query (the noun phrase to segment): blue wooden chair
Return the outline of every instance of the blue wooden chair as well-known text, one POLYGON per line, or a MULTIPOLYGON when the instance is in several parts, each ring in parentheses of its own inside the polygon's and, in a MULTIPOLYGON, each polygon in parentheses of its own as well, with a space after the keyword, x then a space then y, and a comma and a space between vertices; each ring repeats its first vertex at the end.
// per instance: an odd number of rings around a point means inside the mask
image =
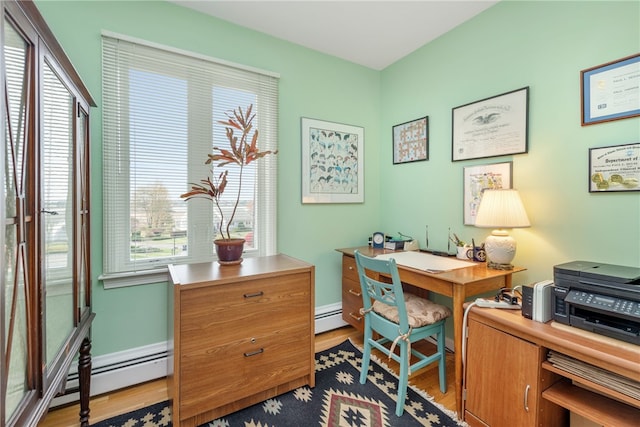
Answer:
POLYGON ((365 256, 356 250, 355 258, 363 296, 363 306, 362 313, 365 319, 364 334, 364 346, 360 379, 360 384, 366 384, 372 348, 376 348, 400 364, 400 369, 396 410, 396 416, 403 414, 409 375, 414 372, 434 362, 438 362, 440 390, 445 394, 447 390, 445 353, 445 320, 452 314, 448 308, 412 294, 403 292, 395 259, 381 260, 365 256), (411 348, 411 344, 431 336, 436 336, 437 352, 428 356, 411 348), (380 275, 391 279, 391 283, 380 281, 380 275), (418 359, 415 363, 411 364, 411 355, 418 359), (372 338, 375 331, 381 338, 372 338), (394 352, 395 346, 399 348, 399 355, 394 352), (391 342, 390 346, 384 346, 391 342))

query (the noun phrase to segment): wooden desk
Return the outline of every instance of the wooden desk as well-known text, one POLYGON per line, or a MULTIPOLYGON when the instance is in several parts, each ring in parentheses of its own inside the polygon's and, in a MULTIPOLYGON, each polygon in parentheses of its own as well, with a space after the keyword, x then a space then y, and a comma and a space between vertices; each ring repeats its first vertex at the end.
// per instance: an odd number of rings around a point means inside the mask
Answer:
MULTIPOLYGON (((509 271, 488 269, 485 263, 478 263, 471 267, 436 273, 430 273, 425 271, 398 265, 399 274, 403 283, 452 298, 452 306, 454 329, 454 345, 456 409, 458 415, 462 417, 462 383, 463 377, 461 348, 462 348, 464 303, 466 298, 505 287, 510 288, 512 284, 512 273, 523 271, 525 268, 517 267, 509 271)), ((357 272, 349 270, 354 267, 354 251, 358 250, 363 254, 371 257, 381 254, 395 252, 390 250, 380 249, 374 249, 368 246, 363 247, 335 249, 343 254, 343 297, 345 293, 344 284, 352 288, 356 286, 359 293, 359 283, 353 283, 357 278, 357 272)), ((362 331, 363 325, 353 321, 349 316, 349 311, 345 312, 343 299, 343 319, 362 331)), ((347 290, 346 294, 353 294, 354 290, 347 290)))

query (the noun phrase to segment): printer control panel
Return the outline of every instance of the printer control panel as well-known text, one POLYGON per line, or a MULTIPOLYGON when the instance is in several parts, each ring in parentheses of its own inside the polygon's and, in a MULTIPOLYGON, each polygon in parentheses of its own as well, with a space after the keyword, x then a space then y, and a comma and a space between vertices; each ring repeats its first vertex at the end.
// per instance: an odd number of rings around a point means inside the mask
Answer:
POLYGON ((585 307, 590 307, 615 314, 628 316, 632 318, 640 319, 640 303, 638 302, 616 297, 602 295, 594 293, 577 290, 570 290, 565 299, 568 302, 585 307))

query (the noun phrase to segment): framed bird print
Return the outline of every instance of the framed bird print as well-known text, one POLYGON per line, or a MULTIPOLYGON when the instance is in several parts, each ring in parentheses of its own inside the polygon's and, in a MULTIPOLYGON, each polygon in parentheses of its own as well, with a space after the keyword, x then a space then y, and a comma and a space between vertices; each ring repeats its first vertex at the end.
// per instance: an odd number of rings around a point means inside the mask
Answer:
POLYGON ((457 161, 525 153, 528 151, 528 110, 529 88, 525 87, 516 90, 457 107, 452 109, 452 161, 457 161))
POLYGON ((364 131, 362 127, 307 118, 302 117, 301 122, 302 164, 302 203, 364 203, 364 131))

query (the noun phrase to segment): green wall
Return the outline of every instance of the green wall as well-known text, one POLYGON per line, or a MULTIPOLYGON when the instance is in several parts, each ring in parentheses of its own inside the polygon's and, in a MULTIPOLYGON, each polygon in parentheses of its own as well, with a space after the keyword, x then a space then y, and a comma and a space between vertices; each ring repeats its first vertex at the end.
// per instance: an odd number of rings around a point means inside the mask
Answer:
MULTIPOLYGON (((585 127, 580 126, 579 70, 640 51, 640 4, 636 2, 502 2, 381 72, 343 61, 161 1, 122 2, 38 0, 37 5, 100 106, 101 102, 100 31, 105 30, 280 73, 280 90, 278 232, 278 250, 316 265, 316 307, 340 301, 340 255, 333 249, 364 244, 371 231, 401 232, 419 237, 424 247, 424 227, 429 224, 431 245, 445 247, 448 226, 466 238, 484 239, 490 230, 462 226, 462 167, 513 160, 515 188, 519 188, 533 226, 512 232, 519 244, 516 263, 529 269, 515 277, 516 285, 551 277, 553 264, 580 259, 640 266, 640 193, 612 194, 589 194, 587 190, 587 148, 640 141, 639 118, 585 127), (365 127, 365 204, 301 205, 300 124, 302 116, 365 127), (525 86, 530 86, 529 154, 451 163, 451 108, 525 86), (391 126, 426 115, 430 118, 430 161, 393 166, 391 158, 391 126)), ((92 237, 93 300, 97 315, 93 330, 93 354, 100 355, 166 340, 166 283, 105 290, 97 279, 102 272, 101 109, 92 110, 92 237)))
POLYGON ((383 198, 381 222, 386 230, 394 230, 403 223, 407 233, 424 237, 425 225, 429 225, 429 240, 446 246, 447 228, 451 227, 463 240, 482 241, 492 230, 463 225, 463 167, 513 161, 513 186, 519 190, 532 224, 530 228, 512 230, 519 246, 514 263, 529 269, 513 277, 518 285, 553 277, 553 265, 574 260, 586 260, 636 266, 640 266, 640 192, 594 194, 588 192, 588 148, 640 142, 640 117, 581 127, 580 71, 604 63, 640 52, 640 2, 521 2, 509 1, 499 3, 470 21, 382 71, 382 113, 380 173, 386 178, 380 183, 383 198), (529 86, 529 149, 527 154, 455 162, 451 162, 451 108, 520 88, 529 86), (392 125, 427 115, 430 121, 430 161, 393 166, 387 138, 392 125), (414 191, 395 191, 408 185, 414 191))

